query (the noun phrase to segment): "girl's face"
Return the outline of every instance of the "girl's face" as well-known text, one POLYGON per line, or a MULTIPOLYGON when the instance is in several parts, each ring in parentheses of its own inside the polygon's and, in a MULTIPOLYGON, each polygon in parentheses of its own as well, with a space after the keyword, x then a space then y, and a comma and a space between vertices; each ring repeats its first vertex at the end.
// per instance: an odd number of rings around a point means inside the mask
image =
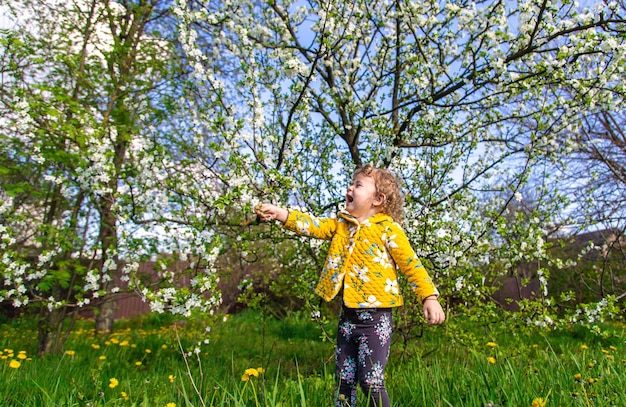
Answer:
POLYGON ((375 181, 373 177, 362 175, 357 175, 354 179, 352 185, 349 186, 346 195, 346 210, 353 216, 362 222, 371 216, 379 212, 383 201, 382 196, 377 194, 375 181))

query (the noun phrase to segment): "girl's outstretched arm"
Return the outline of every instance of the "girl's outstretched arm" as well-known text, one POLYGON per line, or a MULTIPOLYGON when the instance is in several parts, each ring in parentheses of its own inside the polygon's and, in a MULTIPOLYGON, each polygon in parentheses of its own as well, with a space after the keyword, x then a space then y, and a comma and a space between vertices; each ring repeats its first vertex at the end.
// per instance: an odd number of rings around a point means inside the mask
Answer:
POLYGON ((254 209, 256 214, 264 221, 277 220, 284 224, 288 218, 289 212, 287 209, 279 207, 275 205, 271 204, 258 204, 254 209))

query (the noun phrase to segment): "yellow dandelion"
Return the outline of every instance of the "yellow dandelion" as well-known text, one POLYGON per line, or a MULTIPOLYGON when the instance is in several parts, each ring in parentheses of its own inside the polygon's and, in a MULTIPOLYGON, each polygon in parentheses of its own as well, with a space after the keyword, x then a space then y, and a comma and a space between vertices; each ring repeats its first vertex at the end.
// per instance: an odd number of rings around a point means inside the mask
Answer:
POLYGON ((588 348, 588 346, 583 344, 583 345, 580 346, 580 349, 583 350, 587 350, 588 348))
POLYGON ((533 343, 532 348, 535 349, 539 348, 539 345, 538 344, 534 344, 533 343))
POLYGON ((258 367, 257 370, 259 374, 263 374, 264 373, 264 369, 262 367, 258 367))
POLYGON ((67 350, 66 349, 65 354, 69 356, 73 356, 75 355, 75 351, 73 350, 67 350))
POLYGON ((258 369, 252 368, 248 368, 250 369, 246 369, 244 373, 249 374, 251 376, 257 377, 259 376, 259 372, 258 369))
POLYGON ((611 345, 610 347, 609 345, 609 349, 612 351, 616 351, 617 349, 616 347, 611 345))
POLYGON ((122 391, 120 394, 121 397, 126 401, 130 400, 129 399, 129 398, 126 392, 122 391))
POLYGON ((134 364, 137 366, 141 366, 142 365, 142 361, 136 361, 134 364))
POLYGON ((145 353, 149 354, 152 353, 151 349, 145 349, 145 353))
POLYGON ((11 360, 9 363, 9 367, 15 369, 19 368, 21 365, 21 363, 19 361, 15 360, 11 360))
POLYGON ((176 407, 176 404, 172 402, 168 403, 167 402, 166 407, 176 407))
POLYGON ((27 359, 27 355, 25 351, 20 351, 17 356, 18 359, 23 360, 27 359))
POLYGON ((612 355, 606 355, 606 358, 609 360, 614 360, 614 356, 612 355))
POLYGON ((589 362, 588 365, 589 368, 592 368, 596 365, 592 362, 589 362))
POLYGON ((100 361, 102 361, 106 360, 106 356, 104 355, 100 355, 99 358, 100 361))
POLYGON ((173 375, 169 375, 168 378, 169 382, 172 383, 174 382, 175 378, 175 376, 173 375))
POLYGON ((128 340, 124 340, 124 341, 119 342, 119 346, 121 347, 125 347, 129 346, 129 342, 128 340))
POLYGON ((242 381, 249 381, 251 377, 258 377, 259 375, 259 373, 257 369, 251 368, 249 368, 245 370, 243 375, 242 376, 242 381))
POLYGON ((98 344, 91 344, 92 349, 96 350, 100 349, 100 345, 98 344))
POLYGON ((165 344, 164 343, 161 347, 162 350, 166 350, 167 349, 167 345, 165 344))
POLYGON ((582 375, 579 373, 578 373, 574 375, 574 380, 576 381, 580 381, 582 379, 582 375))
POLYGON ((493 357, 488 357, 487 360, 490 364, 494 364, 496 363, 496 359, 493 357))
POLYGON ((537 398, 533 400, 531 406, 534 407, 545 407, 546 405, 546 400, 545 402, 543 398, 537 398))
POLYGON ((606 355, 607 354, 609 354, 609 351, 604 349, 601 349, 601 352, 606 355))
POLYGON ((487 342, 487 346, 493 348, 494 348, 498 345, 494 342, 487 342))
POLYGON ((110 380, 109 378, 109 387, 113 389, 119 385, 119 381, 115 378, 111 378, 110 380))
POLYGON ((596 379, 595 379, 591 377, 588 379, 588 383, 591 384, 595 383, 596 379))
POLYGON ((110 343, 115 344, 119 344, 120 340, 119 342, 119 339, 115 338, 111 338, 110 341, 110 343))

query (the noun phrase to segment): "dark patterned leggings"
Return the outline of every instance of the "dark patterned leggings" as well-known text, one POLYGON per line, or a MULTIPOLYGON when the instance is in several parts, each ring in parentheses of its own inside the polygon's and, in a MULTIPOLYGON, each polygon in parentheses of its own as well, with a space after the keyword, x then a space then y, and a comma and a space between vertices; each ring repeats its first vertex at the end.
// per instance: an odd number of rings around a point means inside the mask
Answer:
POLYGON ((392 328, 392 312, 391 308, 381 309, 349 309, 344 307, 340 317, 337 336, 336 353, 336 373, 339 384, 336 407, 357 407, 357 383, 368 398, 370 407, 389 407, 390 403, 384 381, 384 372, 389 356, 392 328))

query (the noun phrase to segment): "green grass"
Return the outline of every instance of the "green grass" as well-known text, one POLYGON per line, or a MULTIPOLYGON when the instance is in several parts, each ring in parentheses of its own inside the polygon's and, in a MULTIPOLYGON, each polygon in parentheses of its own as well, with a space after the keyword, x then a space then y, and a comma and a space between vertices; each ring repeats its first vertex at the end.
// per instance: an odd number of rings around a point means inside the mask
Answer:
MULTIPOLYGON (((257 312, 249 311, 222 319, 192 318, 179 322, 172 317, 152 316, 118 323, 112 336, 95 336, 92 331, 93 321, 82 321, 67 341, 65 354, 36 357, 35 328, 27 321, 8 322, 0 326, 0 406, 125 406, 166 407, 170 402, 178 406, 214 406, 327 407, 333 405, 334 380, 333 373, 334 343, 322 340, 318 324, 298 314, 280 321, 257 312), (246 369, 262 367, 263 372, 247 381, 241 381, 246 369), (110 388, 112 378, 117 385, 110 388)), ((626 406, 626 335, 624 325, 609 326, 602 337, 581 329, 556 332, 537 331, 515 332, 504 324, 472 325, 467 321, 455 319, 442 326, 426 328, 421 338, 404 343, 395 338, 387 371, 387 385, 394 406, 531 406, 534 400, 542 398, 548 406, 626 406)), ((333 317, 324 328, 332 334, 336 321, 333 317)), ((366 406, 361 393, 359 405, 366 406)))

